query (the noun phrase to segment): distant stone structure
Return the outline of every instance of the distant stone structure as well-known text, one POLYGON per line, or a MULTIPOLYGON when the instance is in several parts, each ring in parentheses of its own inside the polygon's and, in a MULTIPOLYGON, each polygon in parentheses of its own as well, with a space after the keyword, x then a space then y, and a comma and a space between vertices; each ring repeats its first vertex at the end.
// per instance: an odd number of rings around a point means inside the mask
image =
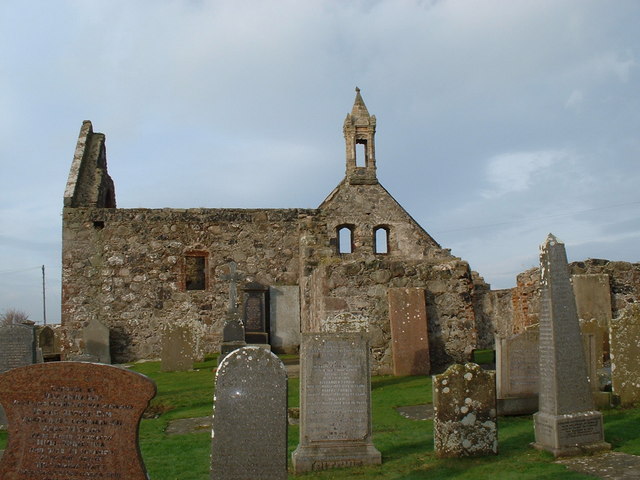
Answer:
POLYGON ((474 348, 491 348, 494 337, 490 318, 482 310, 489 287, 465 262, 440 246, 399 204, 378 181, 375 148, 376 118, 370 115, 358 89, 352 110, 346 117, 343 128, 346 147, 346 171, 344 179, 316 209, 227 209, 205 208, 181 209, 118 209, 116 203, 114 183, 108 173, 104 134, 94 132, 90 121, 83 122, 64 196, 63 231, 62 323, 64 328, 63 358, 83 352, 81 328, 90 318, 97 318, 110 329, 111 351, 114 363, 160 356, 162 324, 186 320, 199 325, 199 343, 206 353, 220 351, 229 295, 229 263, 233 261, 240 279, 238 303, 248 341, 269 341, 274 351, 290 352, 298 350, 301 332, 324 332, 326 324, 338 319, 358 319, 357 330, 366 332, 372 348, 374 372, 393 373, 393 359, 387 290, 400 287, 423 290, 427 313, 416 318, 418 331, 428 330, 428 350, 431 365, 468 361, 474 348), (242 289, 261 284, 260 295, 242 289))

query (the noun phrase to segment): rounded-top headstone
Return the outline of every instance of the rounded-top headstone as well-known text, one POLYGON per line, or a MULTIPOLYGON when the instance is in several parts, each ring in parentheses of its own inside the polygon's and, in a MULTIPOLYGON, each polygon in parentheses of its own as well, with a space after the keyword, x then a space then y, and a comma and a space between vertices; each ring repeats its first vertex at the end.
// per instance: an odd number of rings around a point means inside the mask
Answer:
POLYGON ((216 373, 214 403, 212 439, 212 458, 211 479, 234 480, 242 479, 285 480, 287 476, 287 379, 285 367, 279 358, 271 352, 261 347, 247 346, 229 353, 220 364, 216 373))

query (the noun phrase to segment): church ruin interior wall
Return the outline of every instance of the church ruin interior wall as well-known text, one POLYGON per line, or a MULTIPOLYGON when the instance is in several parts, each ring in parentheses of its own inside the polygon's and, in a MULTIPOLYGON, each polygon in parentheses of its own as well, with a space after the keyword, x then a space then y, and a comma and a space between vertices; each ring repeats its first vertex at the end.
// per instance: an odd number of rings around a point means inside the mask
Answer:
POLYGON ((299 272, 298 220, 315 212, 296 209, 274 210, 163 209, 159 210, 134 209, 67 208, 64 212, 63 243, 63 321, 69 333, 64 347, 70 352, 81 350, 79 330, 93 315, 110 328, 114 362, 158 356, 160 338, 158 332, 164 322, 189 321, 201 326, 205 336, 205 351, 216 351, 229 297, 229 284, 221 278, 228 273, 229 260, 236 262, 238 272, 248 280, 271 285, 297 285, 299 272), (203 257, 205 289, 188 290, 185 283, 187 256, 203 257))

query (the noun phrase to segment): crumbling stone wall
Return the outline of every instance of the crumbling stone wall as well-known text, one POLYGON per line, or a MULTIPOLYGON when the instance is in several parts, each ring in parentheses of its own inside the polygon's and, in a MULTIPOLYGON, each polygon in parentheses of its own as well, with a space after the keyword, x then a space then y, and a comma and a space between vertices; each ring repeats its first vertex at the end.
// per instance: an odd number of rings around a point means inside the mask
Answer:
MULTIPOLYGON (((509 290, 500 291, 500 303, 504 306, 495 310, 490 314, 496 333, 502 336, 506 336, 523 332, 527 326, 538 324, 539 320, 540 306, 540 270, 536 267, 523 272, 517 276, 516 287, 509 290), (506 308, 504 300, 510 298, 512 309, 506 308)), ((608 274, 611 292, 612 312, 612 318, 618 317, 628 304, 640 302, 640 263, 634 263, 596 259, 589 259, 584 261, 569 263, 570 275, 589 274, 608 274)), ((498 292, 491 292, 490 297, 494 297, 498 292)), ((485 302, 485 311, 489 310, 485 302)))

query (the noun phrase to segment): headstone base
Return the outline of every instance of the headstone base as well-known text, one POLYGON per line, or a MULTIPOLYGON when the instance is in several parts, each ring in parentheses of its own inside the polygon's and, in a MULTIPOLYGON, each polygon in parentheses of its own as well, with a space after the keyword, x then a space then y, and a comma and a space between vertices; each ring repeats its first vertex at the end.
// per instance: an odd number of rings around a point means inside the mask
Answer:
POLYGON ((299 445, 292 455, 292 463, 295 474, 313 471, 369 465, 377 465, 382 463, 381 458, 381 453, 377 450, 373 444, 349 445, 342 443, 338 443, 333 445, 319 446, 303 446, 299 445))
POLYGON ((269 337, 268 333, 256 332, 245 332, 245 339, 248 344, 269 344, 269 337))
POLYGON ((560 415, 553 415, 542 412, 538 412, 533 415, 536 441, 532 445, 535 449, 550 451, 555 457, 583 455, 611 449, 611 445, 604 441, 603 421, 601 412, 596 411, 589 411, 560 415))
POLYGON ((531 396, 521 397, 499 398, 497 400, 497 410, 499 416, 531 415, 535 413, 539 410, 538 405, 538 395, 533 395, 531 396))

